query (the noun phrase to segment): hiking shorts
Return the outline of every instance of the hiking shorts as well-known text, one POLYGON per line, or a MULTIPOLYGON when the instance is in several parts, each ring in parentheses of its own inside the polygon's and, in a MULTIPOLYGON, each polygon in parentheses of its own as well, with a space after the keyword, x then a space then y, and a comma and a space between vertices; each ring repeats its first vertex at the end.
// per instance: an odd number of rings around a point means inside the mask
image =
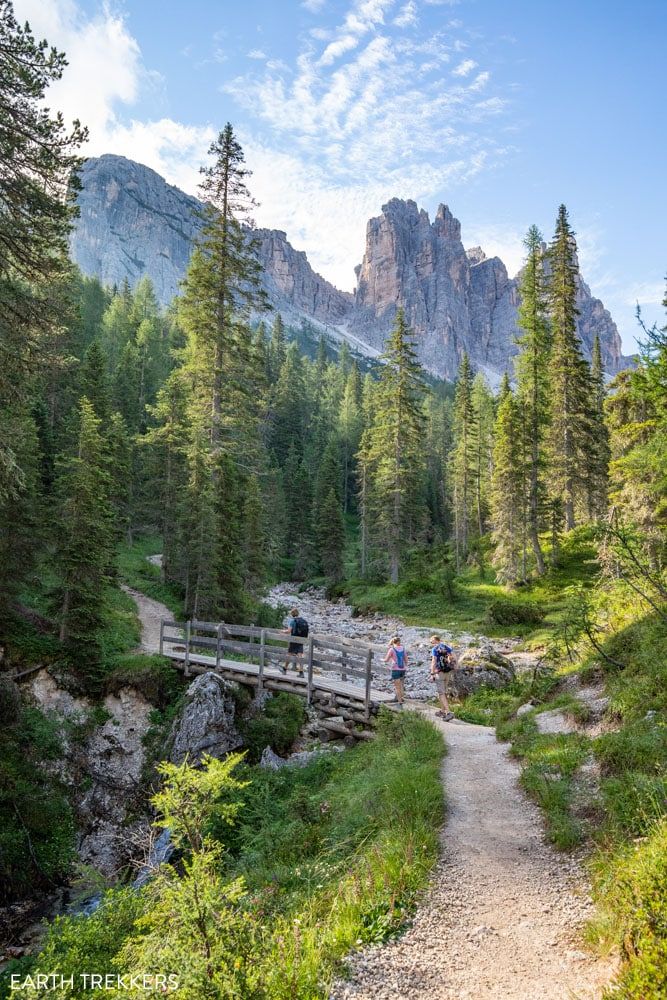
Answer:
POLYGON ((446 681, 447 673, 440 671, 435 674, 435 679, 436 689, 438 694, 446 694, 446 681))
POLYGON ((406 671, 404 670, 391 670, 391 680, 393 681, 400 680, 404 680, 406 671))
POLYGON ((302 643, 290 642, 288 648, 288 654, 301 654, 304 647, 302 643))

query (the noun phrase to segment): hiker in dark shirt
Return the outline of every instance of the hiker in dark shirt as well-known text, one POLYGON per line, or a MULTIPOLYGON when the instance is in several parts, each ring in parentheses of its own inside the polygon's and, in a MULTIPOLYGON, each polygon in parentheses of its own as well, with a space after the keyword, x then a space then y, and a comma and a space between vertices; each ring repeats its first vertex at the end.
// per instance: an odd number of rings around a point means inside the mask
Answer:
MULTIPOLYGON (((306 639, 309 634, 309 626, 307 621, 299 615, 299 609, 295 607, 291 609, 291 616, 288 622, 287 628, 282 631, 302 640, 306 639)), ((289 643, 284 665, 281 668, 282 673, 286 674, 290 662, 294 663, 298 674, 303 677, 303 664, 302 660, 304 647, 304 641, 295 641, 289 643)))
POLYGON ((441 708, 436 714, 446 721, 451 721, 454 717, 449 705, 447 694, 447 676, 456 668, 456 660, 451 647, 442 642, 439 635, 435 634, 431 636, 431 657, 430 672, 431 680, 435 682, 438 698, 441 708))

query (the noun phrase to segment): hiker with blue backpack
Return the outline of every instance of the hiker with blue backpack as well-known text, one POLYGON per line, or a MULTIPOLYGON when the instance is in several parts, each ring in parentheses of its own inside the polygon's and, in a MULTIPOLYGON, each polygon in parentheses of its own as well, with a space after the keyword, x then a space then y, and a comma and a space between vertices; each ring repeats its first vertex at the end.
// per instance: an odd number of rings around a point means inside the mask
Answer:
POLYGON ((433 634, 430 640, 432 646, 431 651, 431 661, 430 676, 436 685, 436 689, 441 708, 436 714, 446 721, 452 720, 454 716, 450 709, 446 689, 446 679, 449 673, 455 669, 456 661, 452 648, 443 642, 438 634, 433 634))
POLYGON ((384 662, 391 664, 391 679, 394 685, 396 695, 395 699, 398 703, 399 708, 403 707, 405 695, 404 683, 408 658, 407 652, 402 644, 400 636, 394 636, 391 640, 384 662))
MULTIPOLYGON (((294 662, 299 677, 304 675, 302 658, 305 644, 303 641, 291 641, 288 646, 287 652, 284 664, 280 669, 283 674, 286 674, 290 662, 294 662)), ((309 625, 307 621, 299 615, 299 609, 295 607, 291 611, 291 616, 284 631, 297 639, 305 640, 309 634, 309 625)))

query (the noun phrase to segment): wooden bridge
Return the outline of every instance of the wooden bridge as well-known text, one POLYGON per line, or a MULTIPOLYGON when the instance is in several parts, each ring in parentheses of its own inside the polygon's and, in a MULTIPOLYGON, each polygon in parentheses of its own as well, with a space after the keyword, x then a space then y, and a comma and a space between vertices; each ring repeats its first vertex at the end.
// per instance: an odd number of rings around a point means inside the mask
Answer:
POLYGON ((317 635, 300 638, 278 630, 225 623, 190 621, 183 623, 165 619, 160 624, 160 653, 175 662, 186 676, 213 671, 230 680, 275 692, 286 691, 304 697, 322 716, 322 728, 326 733, 368 739, 381 704, 392 701, 392 695, 372 688, 375 648, 346 638, 317 635), (288 644, 300 645, 301 651, 297 662, 296 654, 288 652, 288 644), (286 673, 281 669, 289 657, 290 662, 286 673))

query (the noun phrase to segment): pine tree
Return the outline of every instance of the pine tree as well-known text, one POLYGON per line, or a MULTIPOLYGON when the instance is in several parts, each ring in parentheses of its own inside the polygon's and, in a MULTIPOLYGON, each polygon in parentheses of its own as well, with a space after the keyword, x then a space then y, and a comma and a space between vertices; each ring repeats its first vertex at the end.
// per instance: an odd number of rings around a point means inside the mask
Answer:
POLYGON ((79 434, 76 454, 63 462, 59 485, 61 500, 57 539, 56 560, 61 582, 61 591, 59 604, 61 641, 65 643, 71 657, 85 669, 91 680, 95 681, 100 659, 99 633, 104 617, 104 589, 111 557, 110 512, 108 502, 109 483, 99 419, 89 401, 83 396, 79 408, 79 434))
POLYGON ((344 566, 345 528, 340 501, 332 488, 325 497, 320 508, 322 520, 318 527, 317 537, 319 558, 320 565, 323 573, 331 582, 339 582, 344 576, 344 566))
POLYGON ((132 539, 132 515, 133 483, 132 446, 126 423, 120 413, 116 412, 111 415, 105 439, 105 454, 109 487, 108 499, 113 520, 113 534, 117 540, 127 540, 131 545, 132 539))
POLYGON ((508 378, 505 374, 500 393, 494 432, 493 467, 490 498, 491 502, 492 537, 495 544, 493 559, 498 581, 515 585, 522 576, 522 540, 521 507, 518 501, 522 485, 521 436, 516 401, 511 391, 508 378))
POLYGON ((368 463, 374 497, 378 536, 389 567, 389 576, 392 583, 398 583, 402 554, 419 533, 421 518, 416 502, 422 488, 425 466, 422 444, 424 417, 422 406, 424 391, 422 372, 410 336, 403 311, 399 308, 393 329, 388 338, 382 359, 384 363, 379 374, 375 419, 370 432, 368 463))
POLYGON ((518 385, 519 405, 523 414, 524 438, 526 450, 527 504, 526 530, 535 558, 537 573, 542 576, 546 568, 539 537, 545 494, 545 441, 548 417, 548 379, 547 368, 550 348, 542 235, 536 226, 531 226, 524 241, 527 257, 521 276, 518 323, 523 332, 517 341, 521 351, 515 363, 518 385))
POLYGON ((343 398, 340 406, 338 420, 338 431, 342 456, 343 472, 343 502, 344 512, 348 512, 356 494, 355 471, 355 463, 354 459, 359 449, 363 424, 363 419, 361 405, 361 380, 358 366, 353 364, 347 376, 343 398))
POLYGON ((550 424, 548 441, 550 490, 553 503, 562 502, 566 529, 571 530, 575 526, 577 505, 584 481, 587 458, 585 451, 585 425, 589 391, 588 366, 582 355, 576 327, 577 308, 576 303, 578 267, 574 234, 570 226, 565 205, 560 205, 554 239, 549 250, 550 271, 548 289, 552 335, 552 345, 549 363, 549 378, 550 424))
POLYGON ((5 444, 10 447, 21 476, 15 480, 13 489, 0 499, 0 552, 0 626, 10 617, 12 603, 34 567, 37 551, 37 544, 42 533, 40 526, 40 502, 42 489, 40 481, 40 453, 37 429, 34 418, 22 407, 17 407, 9 411, 0 412, 0 420, 7 436, 5 444))
POLYGON ((109 419, 111 405, 111 395, 109 382, 107 358, 99 342, 93 341, 86 353, 80 372, 80 387, 81 395, 85 396, 92 406, 96 416, 104 423, 109 419))
MULTIPOLYGON (((64 55, 36 40, 27 24, 22 28, 15 18, 10 0, 0 0, 0 204, 0 360, 0 400, 8 412, 25 401, 32 388, 32 377, 50 340, 57 334, 68 312, 68 301, 57 293, 72 276, 67 241, 76 209, 68 192, 76 189, 77 148, 87 135, 76 121, 68 134, 61 114, 52 115, 45 103, 46 88, 61 78, 66 62, 64 55)), ((21 483, 21 470, 12 451, 8 432, 0 423, 0 499, 21 483)))
POLYGON ((609 435, 604 416, 604 409, 606 390, 599 338, 596 334, 594 340, 590 378, 590 392, 587 431, 588 440, 586 450, 588 456, 586 486, 588 514, 590 520, 599 520, 604 516, 607 506, 608 475, 610 456, 609 435))
POLYGON ((457 378, 454 405, 453 501, 455 525, 455 538, 457 571, 460 567, 461 560, 467 556, 469 548, 471 514, 474 492, 474 437, 475 413, 473 403, 473 385, 474 377, 467 353, 464 352, 457 378))
POLYGON ((472 405, 474 416, 472 431, 473 466, 476 522, 476 533, 479 540, 485 533, 488 511, 488 493, 491 470, 491 457, 493 445, 494 405, 493 397, 484 376, 478 373, 473 380, 472 395, 472 405))
POLYGON ((247 320, 252 309, 264 308, 267 299, 260 285, 260 267, 253 244, 244 227, 250 223, 249 213, 254 204, 246 185, 250 172, 245 168, 243 151, 234 134, 231 124, 227 124, 209 149, 214 163, 202 170, 204 178, 200 188, 205 203, 202 227, 183 286, 180 314, 185 330, 194 340, 210 384, 210 435, 214 450, 221 448, 225 430, 225 415, 238 429, 255 416, 254 404, 259 372, 252 372, 252 339, 247 320))
POLYGON ((261 493, 258 477, 252 476, 245 481, 243 495, 243 576, 246 589, 253 595, 257 595, 266 581, 269 558, 267 533, 265 523, 264 499, 261 493))

